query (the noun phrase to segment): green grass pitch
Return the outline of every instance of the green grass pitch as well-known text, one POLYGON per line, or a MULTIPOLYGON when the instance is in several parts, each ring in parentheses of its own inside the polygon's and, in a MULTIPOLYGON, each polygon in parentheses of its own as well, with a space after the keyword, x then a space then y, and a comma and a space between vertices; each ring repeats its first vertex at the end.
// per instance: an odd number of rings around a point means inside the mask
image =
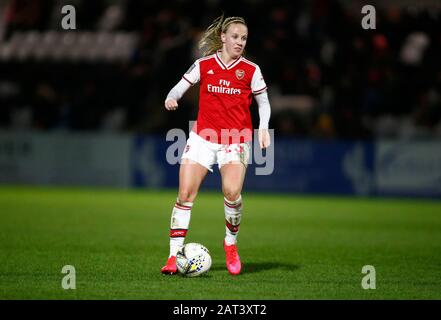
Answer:
POLYGON ((177 299, 181 300, 202 299, 441 299, 441 201, 281 195, 244 192, 244 211, 239 237, 239 250, 243 264, 243 273, 235 277, 229 275, 226 269, 222 243, 225 231, 222 194, 218 192, 200 192, 194 206, 187 242, 200 242, 210 249, 214 264, 208 274, 195 278, 185 278, 181 276, 164 276, 159 272, 168 254, 168 238, 170 215, 177 191, 120 190, 98 189, 18 187, 2 186, 0 190, 0 299, 177 299), (64 265, 74 265, 76 272, 76 290, 64 290, 61 285, 64 275, 61 271, 64 265), (376 289, 364 290, 361 285, 364 265, 374 265, 376 273, 376 289))

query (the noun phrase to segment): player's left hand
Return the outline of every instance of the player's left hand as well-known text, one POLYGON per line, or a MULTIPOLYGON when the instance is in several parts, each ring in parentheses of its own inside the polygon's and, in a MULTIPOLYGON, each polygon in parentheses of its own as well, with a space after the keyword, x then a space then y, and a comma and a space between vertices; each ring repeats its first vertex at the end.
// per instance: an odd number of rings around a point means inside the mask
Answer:
POLYGON ((164 104, 166 109, 170 111, 175 110, 178 108, 178 104, 176 100, 171 98, 169 98, 165 100, 164 104))
POLYGON ((259 142, 261 149, 265 149, 270 146, 271 141, 268 129, 259 129, 258 132, 258 136, 259 142))

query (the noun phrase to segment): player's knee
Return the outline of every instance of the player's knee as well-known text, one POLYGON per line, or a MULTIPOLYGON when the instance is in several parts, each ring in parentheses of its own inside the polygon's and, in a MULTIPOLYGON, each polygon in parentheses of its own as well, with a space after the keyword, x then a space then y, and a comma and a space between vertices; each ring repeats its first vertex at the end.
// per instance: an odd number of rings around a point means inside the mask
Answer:
POLYGON ((179 195, 178 196, 180 201, 183 202, 193 202, 196 197, 196 195, 197 193, 191 190, 187 189, 184 189, 179 191, 179 195))
POLYGON ((227 200, 232 202, 237 200, 240 197, 241 191, 240 189, 232 188, 224 188, 224 195, 227 200))

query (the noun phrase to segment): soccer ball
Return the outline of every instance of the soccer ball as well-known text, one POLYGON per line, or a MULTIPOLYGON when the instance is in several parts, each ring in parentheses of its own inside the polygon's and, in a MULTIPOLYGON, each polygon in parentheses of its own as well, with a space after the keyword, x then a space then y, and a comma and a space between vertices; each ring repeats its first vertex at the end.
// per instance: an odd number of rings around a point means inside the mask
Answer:
POLYGON ((188 243, 183 246, 178 252, 176 256, 176 263, 178 271, 183 275, 189 277, 195 277, 208 272, 212 264, 212 260, 208 249, 204 246, 198 243, 188 243))

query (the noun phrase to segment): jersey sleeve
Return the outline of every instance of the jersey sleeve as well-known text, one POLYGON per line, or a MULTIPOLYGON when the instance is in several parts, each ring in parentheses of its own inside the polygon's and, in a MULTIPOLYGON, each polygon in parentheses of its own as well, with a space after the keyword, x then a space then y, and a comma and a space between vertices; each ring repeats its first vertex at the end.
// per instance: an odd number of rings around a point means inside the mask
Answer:
POLYGON ((256 68, 252 78, 251 85, 251 89, 254 95, 255 94, 256 95, 263 92, 267 89, 267 86, 264 80, 259 66, 256 66, 256 68))
POLYGON ((187 71, 183 76, 182 78, 184 79, 192 85, 196 84, 200 79, 200 65, 198 60, 196 60, 190 67, 187 71))
POLYGON ((267 92, 262 90, 261 94, 256 94, 254 97, 258 105, 258 109, 259 115, 260 120, 259 129, 268 129, 271 112, 271 110, 267 92))
POLYGON ((190 87, 191 86, 188 82, 183 79, 181 79, 171 90, 168 94, 166 99, 165 101, 172 99, 176 100, 177 101, 181 99, 181 98, 184 94, 190 87))

